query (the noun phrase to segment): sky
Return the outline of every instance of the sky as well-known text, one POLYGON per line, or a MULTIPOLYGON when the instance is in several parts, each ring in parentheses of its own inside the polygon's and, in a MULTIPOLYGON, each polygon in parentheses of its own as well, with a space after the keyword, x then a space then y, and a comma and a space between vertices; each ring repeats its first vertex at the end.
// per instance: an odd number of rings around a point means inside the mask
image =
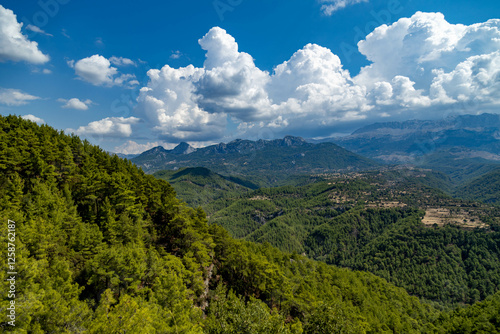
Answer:
POLYGON ((136 154, 156 146, 171 148, 183 141, 197 147, 238 139, 271 139, 291 135, 319 139, 348 134, 360 127, 371 123, 417 119, 438 119, 458 114, 500 113, 500 1, 358 0, 235 0, 145 1, 0 0, 0 115, 12 114, 77 135, 111 152, 136 154))

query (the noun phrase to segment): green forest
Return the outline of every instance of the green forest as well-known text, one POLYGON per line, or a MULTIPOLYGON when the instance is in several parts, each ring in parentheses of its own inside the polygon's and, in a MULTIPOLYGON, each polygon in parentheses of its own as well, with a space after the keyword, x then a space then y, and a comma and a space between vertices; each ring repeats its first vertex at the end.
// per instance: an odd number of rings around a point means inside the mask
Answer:
MULTIPOLYGON (((204 209, 189 207, 176 197, 176 193, 170 184, 145 173, 129 161, 110 154, 86 141, 14 116, 0 117, 0 207, 3 291, 8 292, 8 266, 9 220, 15 221, 15 298, 3 292, 0 301, 2 331, 18 333, 498 333, 500 326, 498 282, 496 233, 469 232, 451 227, 422 229, 419 224, 420 211, 411 209, 361 211, 347 202, 343 209, 318 208, 318 218, 312 217, 302 252, 278 250, 269 242, 258 243, 234 238, 219 224, 209 224, 204 209), (426 271, 405 272, 394 276, 387 257, 406 247, 408 252, 421 252, 414 242, 427 233, 433 235, 416 260, 446 266, 453 261, 468 266, 482 265, 462 293, 464 305, 443 307, 441 303, 418 298, 419 291, 408 292, 388 281, 414 279, 426 271), (341 225, 349 216, 359 219, 359 238, 352 234, 339 236, 347 249, 354 252, 357 243, 364 249, 348 261, 335 254, 337 242, 323 244, 324 250, 316 244, 321 237, 336 239, 340 230, 328 230, 336 218, 341 225), (12 299, 16 306, 15 327, 7 316, 12 299), (462 249, 468 249, 471 260, 463 259, 462 249), (320 257, 327 253, 331 255, 318 262, 309 257, 320 257), (338 267, 351 266, 377 273, 338 267), (446 247, 436 249, 434 243, 446 247), (394 240, 389 245, 384 238, 394 240), (484 276, 483 269, 492 275, 484 276)), ((256 229, 241 223, 231 234, 256 233, 256 229)), ((449 284, 453 302, 458 283, 452 280, 449 284)), ((410 289, 414 281, 397 284, 410 289)))
POLYGON ((405 289, 411 294, 437 303, 443 307, 459 304, 470 304, 483 299, 500 289, 500 235, 498 225, 500 215, 499 208, 465 200, 455 199, 438 190, 431 188, 426 184, 438 183, 432 173, 419 181, 415 171, 392 171, 375 175, 371 173, 349 178, 337 177, 303 186, 290 186, 262 189, 209 203, 205 206, 210 214, 209 221, 223 226, 235 237, 262 243, 267 242, 283 251, 303 254, 310 258, 338 266, 371 272, 405 289), (427 226, 421 223, 427 206, 447 208, 452 213, 459 212, 467 216, 471 223, 483 228, 463 227, 459 223, 427 226), (393 207, 383 207, 386 203, 393 207))

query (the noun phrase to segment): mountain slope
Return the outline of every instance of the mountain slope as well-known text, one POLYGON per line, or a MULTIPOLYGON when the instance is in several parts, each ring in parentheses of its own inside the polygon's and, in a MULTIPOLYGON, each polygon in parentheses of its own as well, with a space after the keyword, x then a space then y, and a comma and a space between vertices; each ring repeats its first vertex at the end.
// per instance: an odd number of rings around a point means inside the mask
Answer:
POLYGON ((480 177, 496 169, 500 168, 500 160, 498 160, 496 154, 485 152, 479 152, 472 150, 460 148, 453 148, 451 149, 443 150, 432 152, 420 158, 418 164, 426 168, 430 168, 434 170, 439 171, 449 176, 451 181, 450 188, 463 186, 466 183, 478 177, 480 177))
MULTIPOLYGON (((216 225, 208 225, 203 211, 189 208, 174 197, 174 191, 168 183, 145 174, 130 162, 111 155, 85 141, 13 116, 0 118, 0 216, 4 222, 15 221, 16 236, 14 241, 16 257, 16 328, 9 325, 5 316, 0 324, 4 331, 48 333, 114 333, 118 332, 145 333, 251 333, 318 333, 317 328, 341 327, 345 333, 390 332, 417 333, 432 322, 437 314, 435 310, 404 291, 369 273, 341 269, 308 259, 300 255, 283 253, 272 247, 232 239, 225 230, 216 225)), ((12 300, 7 294, 0 296, 0 309, 5 310, 12 300)), ((8 270, 1 270, 0 279, 6 282, 8 270)), ((7 245, 7 233, 1 233, 0 242, 7 245)), ((7 259, 7 248, 1 247, 2 259, 7 259)))
POLYGON ((462 186, 455 190, 454 194, 458 197, 470 199, 479 200, 487 203, 500 204, 500 168, 498 168, 477 178, 462 186))
POLYGON ((471 303, 484 298, 498 290, 500 286, 500 233, 493 231, 500 221, 500 212, 498 208, 453 198, 429 186, 441 183, 440 174, 418 169, 397 169, 384 172, 348 174, 341 176, 324 176, 325 180, 299 187, 262 188, 232 200, 216 201, 210 205, 217 209, 207 208, 212 213, 208 222, 219 224, 227 229, 235 237, 262 243, 267 242, 283 251, 303 253, 311 258, 344 267, 372 272, 408 290, 411 294, 446 305, 457 303, 471 303))
POLYGON ((264 184, 273 184, 293 174, 308 173, 343 170, 353 170, 368 169, 376 167, 377 163, 346 150, 332 143, 310 144, 301 138, 288 136, 282 139, 250 141, 251 140, 236 140, 226 144, 222 143, 195 150, 184 154, 179 154, 174 152, 177 148, 173 150, 168 150, 158 147, 145 152, 131 160, 147 172, 152 172, 164 169, 173 169, 183 167, 204 167, 224 175, 243 175, 259 181, 264 184))
POLYGON ((425 120, 414 120, 399 122, 376 123, 357 130, 349 136, 332 139, 332 141, 347 149, 362 155, 376 160, 394 164, 412 164, 424 168, 429 168, 443 172, 450 176, 455 186, 459 185, 500 166, 500 115, 483 113, 479 115, 458 115, 435 121, 425 120))
POLYGON ((498 154, 500 150, 500 115, 492 114, 483 114, 479 115, 469 115, 451 116, 445 119, 433 121, 415 120, 400 122, 376 123, 359 129, 346 137, 337 138, 333 141, 349 150, 368 157, 380 159, 389 162, 413 162, 420 157, 433 152, 459 147, 467 151, 482 152, 484 157, 488 157, 492 160, 500 160, 498 154))
POLYGON ((189 206, 196 207, 201 206, 223 197, 226 198, 237 197, 259 187, 250 182, 233 177, 222 176, 207 169, 202 167, 194 168, 183 168, 174 171, 170 170, 164 170, 153 173, 153 176, 157 178, 162 179, 170 183, 176 191, 178 197, 185 201, 189 206))

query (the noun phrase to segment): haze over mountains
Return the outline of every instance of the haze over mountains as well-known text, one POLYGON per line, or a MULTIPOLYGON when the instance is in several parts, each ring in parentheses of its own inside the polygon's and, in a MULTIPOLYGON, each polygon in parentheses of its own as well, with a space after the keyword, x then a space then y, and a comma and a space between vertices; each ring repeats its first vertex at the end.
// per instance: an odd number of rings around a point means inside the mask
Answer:
POLYGON ((391 163, 418 163, 421 157, 434 152, 460 148, 461 154, 456 158, 481 158, 494 161, 500 161, 500 115, 484 113, 480 115, 467 115, 451 116, 444 119, 432 121, 426 120, 410 120, 401 122, 376 123, 356 130, 349 136, 337 138, 333 141, 345 148, 362 155, 391 163))
POLYGON ((375 123, 356 130, 349 136, 329 139, 322 142, 315 141, 309 142, 299 137, 287 136, 283 139, 251 141, 241 139, 197 149, 184 142, 171 150, 167 150, 160 146, 149 150, 136 157, 129 157, 135 163, 149 173, 164 169, 175 169, 183 167, 205 167, 226 175, 268 175, 270 184, 286 175, 314 172, 323 172, 365 170, 386 164, 408 164, 436 170, 445 173, 457 184, 473 179, 500 167, 500 115, 484 113, 480 115, 464 115, 452 116, 439 120, 412 120, 400 122, 375 123))
POLYGON ((270 183, 280 180, 292 174, 311 173, 319 173, 327 171, 345 171, 364 170, 376 167, 380 164, 369 159, 348 151, 333 143, 326 143, 312 144, 299 137, 287 136, 282 139, 253 141, 249 140, 236 140, 226 144, 222 143, 198 149, 194 149, 184 142, 172 150, 167 150, 162 147, 156 147, 141 154, 131 160, 149 173, 164 169, 174 169, 184 167, 206 167, 222 174, 231 175, 260 176, 268 179, 270 183))

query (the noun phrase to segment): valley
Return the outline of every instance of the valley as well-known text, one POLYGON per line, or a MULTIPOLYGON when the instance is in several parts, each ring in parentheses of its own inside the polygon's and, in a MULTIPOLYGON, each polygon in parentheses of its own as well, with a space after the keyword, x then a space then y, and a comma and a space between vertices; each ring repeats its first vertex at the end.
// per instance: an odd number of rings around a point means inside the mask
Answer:
MULTIPOLYGON (((125 324, 131 331, 204 333, 237 332, 251 322, 253 333, 273 332, 290 333, 318 333, 318 324, 325 329, 350 333, 402 332, 407 333, 455 333, 466 328, 485 328, 495 334, 500 296, 500 207, 478 200, 467 187, 468 198, 461 198, 451 191, 450 177, 441 172, 409 166, 383 166, 330 145, 319 145, 331 154, 322 161, 355 161, 361 164, 352 172, 341 163, 306 172, 302 169, 261 178, 254 170, 247 179, 240 168, 235 175, 219 173, 201 166, 156 171, 153 175, 146 174, 129 161, 110 154, 74 136, 66 136, 47 126, 10 116, 0 118, 1 167, 0 216, 16 221, 19 238, 18 271, 19 295, 26 316, 19 321, 25 331, 57 332, 58 328, 81 328, 90 333, 100 333, 125 324)), ((313 152, 319 148, 301 142, 303 147, 281 148, 278 162, 285 163, 288 153, 313 152)), ((479 179, 468 185, 476 189, 494 183, 495 174, 487 175, 487 181, 479 179)), ((240 153, 232 153, 242 161, 240 153)))
MULTIPOLYGON (((497 270, 498 246, 482 248, 481 254, 488 254, 489 264, 470 266, 469 259, 477 257, 477 247, 484 242, 497 243, 500 224, 500 208, 493 205, 499 196, 496 184, 499 179, 496 155, 475 150, 470 142, 466 148, 452 145, 466 142, 466 138, 454 137, 443 152, 439 146, 420 156, 417 164, 390 165, 374 164, 370 171, 326 170, 319 173, 289 172, 274 183, 258 182, 258 174, 252 174, 246 188, 241 186, 246 175, 239 173, 236 184, 229 178, 204 168, 204 180, 199 178, 198 168, 186 168, 180 170, 185 180, 165 176, 172 172, 163 171, 153 174, 172 183, 179 196, 190 205, 201 206, 207 213, 209 223, 222 226, 234 237, 254 242, 267 243, 284 251, 302 254, 310 258, 353 269, 370 271, 422 298, 445 306, 460 303, 469 303, 485 298, 500 287, 500 280, 495 278, 497 270), (461 259, 448 256, 450 246, 454 246, 461 259), (406 235, 403 245, 393 238, 404 231, 406 235), (446 245, 433 242, 435 238, 449 240, 446 245), (445 279, 449 285, 450 291, 440 290, 445 279), (400 257, 397 265, 386 261, 400 257), (435 253, 434 261, 429 262, 428 255, 435 253), (422 276, 425 271, 425 280, 408 278, 422 276), (476 273, 478 269, 484 273, 480 278, 476 273), (400 258, 401 247, 406 249, 400 258), (446 278, 445 272, 454 278, 446 278), (219 183, 223 178, 225 185, 219 183)), ((462 123, 473 123, 478 127, 473 131, 480 131, 485 124, 497 126, 495 115, 444 120, 440 127, 456 129, 462 123)), ((394 124, 376 126, 355 132, 353 136, 375 130, 407 127, 416 131, 433 131, 439 134, 433 122, 408 122, 402 125, 394 124)), ((492 152, 496 150, 495 142, 485 140, 492 152)), ((398 144, 396 139, 385 139, 391 145, 398 144)), ((264 177, 271 171, 260 169, 264 177)))
POLYGON ((0 5, 0 245, 0 333, 25 334, 500 334, 500 30, 500 1, 323 0, 303 1, 132 1, 4 0, 0 5))

